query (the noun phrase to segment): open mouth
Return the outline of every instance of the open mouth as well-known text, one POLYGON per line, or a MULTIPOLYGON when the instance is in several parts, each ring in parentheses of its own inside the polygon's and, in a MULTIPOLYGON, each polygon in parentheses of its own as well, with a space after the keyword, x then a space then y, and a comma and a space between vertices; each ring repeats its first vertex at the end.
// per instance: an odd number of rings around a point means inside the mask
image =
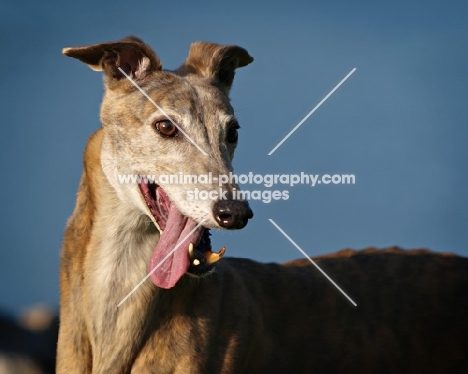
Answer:
POLYGON ((151 274, 151 279, 156 286, 166 289, 174 287, 180 278, 187 272, 194 274, 202 274, 211 269, 212 265, 224 255, 225 251, 224 246, 217 254, 211 251, 210 233, 208 228, 201 226, 197 227, 198 223, 182 214, 171 201, 163 189, 158 184, 141 181, 139 185, 140 190, 149 209, 158 224, 161 233, 159 241, 151 257, 148 270, 151 274))

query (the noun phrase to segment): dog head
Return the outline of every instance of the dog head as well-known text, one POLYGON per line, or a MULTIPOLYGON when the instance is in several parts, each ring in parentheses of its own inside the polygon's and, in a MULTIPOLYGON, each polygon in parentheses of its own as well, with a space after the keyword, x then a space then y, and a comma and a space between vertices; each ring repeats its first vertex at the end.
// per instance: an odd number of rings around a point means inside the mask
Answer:
POLYGON ((172 271, 157 272, 153 280, 159 287, 171 288, 191 265, 210 264, 219 258, 224 252, 215 255, 211 251, 208 228, 238 229, 244 227, 253 215, 246 201, 236 198, 239 189, 234 178, 225 179, 232 171, 231 163, 237 142, 238 123, 228 97, 236 69, 251 63, 253 59, 244 48, 236 46, 221 46, 213 43, 197 42, 191 45, 188 57, 181 67, 173 71, 163 70, 160 60, 151 48, 138 38, 131 36, 119 41, 64 49, 65 55, 79 59, 95 70, 104 72, 105 91, 101 109, 103 139, 101 153, 102 170, 120 200, 150 217, 161 233, 158 245, 151 259, 150 270, 157 266, 170 267, 172 271), (185 251, 174 251, 174 247, 184 247, 185 251), (191 255, 187 261, 187 248, 191 255))

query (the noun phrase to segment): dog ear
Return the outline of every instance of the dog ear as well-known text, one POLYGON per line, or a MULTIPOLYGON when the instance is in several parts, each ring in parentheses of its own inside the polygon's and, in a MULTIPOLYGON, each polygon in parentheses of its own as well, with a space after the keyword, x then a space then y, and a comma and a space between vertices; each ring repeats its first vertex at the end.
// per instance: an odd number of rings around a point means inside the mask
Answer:
POLYGON ((120 67, 126 74, 132 77, 136 80, 144 79, 149 73, 162 69, 162 65, 159 59, 150 47, 137 37, 130 36, 115 42, 102 43, 89 46, 64 48, 62 53, 70 57, 76 58, 85 63, 96 71, 103 71, 112 79, 119 80, 125 77, 118 68, 120 67))
POLYGON ((237 46, 222 46, 214 43, 200 42, 196 42, 191 44, 188 57, 184 63, 177 71, 181 75, 195 74, 207 78, 211 78, 218 82, 226 95, 229 93, 235 74, 235 69, 245 66, 251 63, 253 59, 244 48, 237 46))

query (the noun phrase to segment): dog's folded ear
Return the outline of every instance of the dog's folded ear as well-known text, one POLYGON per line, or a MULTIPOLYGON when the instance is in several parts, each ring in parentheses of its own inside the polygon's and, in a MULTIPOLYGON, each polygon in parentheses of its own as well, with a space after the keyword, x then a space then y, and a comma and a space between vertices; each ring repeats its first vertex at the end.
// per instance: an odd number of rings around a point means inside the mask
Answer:
POLYGON ((211 78, 220 85, 226 94, 229 93, 235 74, 235 69, 245 66, 251 63, 253 59, 245 49, 238 46, 228 45, 230 46, 222 46, 214 43, 200 42, 196 42, 191 44, 188 57, 184 63, 177 71, 181 75, 195 74, 205 78, 211 78))
POLYGON ((120 67, 126 74, 132 77, 136 80, 142 80, 150 73, 157 70, 161 70, 162 65, 159 59, 150 47, 137 37, 130 36, 115 42, 102 43, 89 46, 64 48, 61 52, 67 56, 76 58, 90 66, 93 70, 100 71, 104 71, 108 77, 117 80, 124 78, 124 76, 118 68, 120 67))

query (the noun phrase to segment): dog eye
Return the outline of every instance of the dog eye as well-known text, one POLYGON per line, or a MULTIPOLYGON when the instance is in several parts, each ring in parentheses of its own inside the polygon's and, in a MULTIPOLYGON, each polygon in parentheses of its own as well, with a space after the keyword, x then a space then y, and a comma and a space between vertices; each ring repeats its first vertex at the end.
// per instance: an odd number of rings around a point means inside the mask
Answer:
POLYGON ((154 126, 159 133, 165 137, 172 137, 178 134, 178 129, 171 121, 167 120, 162 120, 155 123, 154 126))
POLYGON ((226 137, 226 141, 229 143, 236 143, 238 139, 238 130, 240 127, 237 121, 233 121, 228 129, 226 137))

